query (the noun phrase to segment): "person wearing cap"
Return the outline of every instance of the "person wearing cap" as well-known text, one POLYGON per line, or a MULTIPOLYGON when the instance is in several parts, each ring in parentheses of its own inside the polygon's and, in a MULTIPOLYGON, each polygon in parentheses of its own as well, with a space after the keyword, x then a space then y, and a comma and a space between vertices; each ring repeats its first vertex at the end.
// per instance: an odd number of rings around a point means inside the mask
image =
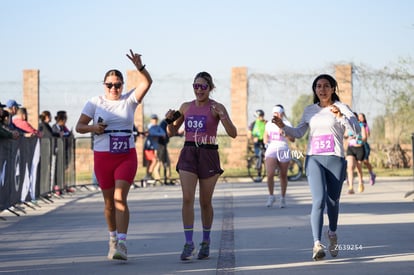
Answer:
MULTIPOLYGON (((270 121, 266 123, 263 140, 266 147, 265 158, 265 162, 267 174, 267 183, 269 195, 266 207, 272 207, 275 201, 274 188, 274 181, 275 169, 279 168, 280 186, 280 196, 279 207, 282 208, 286 207, 285 197, 288 183, 288 169, 291 158, 288 141, 294 142, 295 138, 289 136, 275 124, 270 121)), ((292 126, 288 119, 287 120, 283 106, 279 104, 273 107, 272 112, 273 115, 283 120, 285 125, 292 126)))
POLYGON ((160 137, 164 137, 168 134, 158 125, 158 117, 156 114, 152 114, 150 119, 150 123, 148 125, 148 130, 146 134, 146 138, 144 144, 144 154, 146 162, 146 175, 143 180, 147 180, 154 179, 159 180, 160 176, 158 170, 156 167, 159 161, 156 153, 158 148, 158 141, 160 137))
POLYGON ((248 128, 248 132, 247 133, 249 140, 252 140, 254 148, 254 151, 255 155, 259 157, 261 153, 261 150, 264 150, 264 144, 263 139, 265 128, 265 126, 267 122, 264 117, 265 115, 264 111, 260 109, 258 109, 257 111, 256 109, 254 116, 257 118, 252 122, 251 122, 248 128))
POLYGON ((6 104, 6 110, 9 112, 8 127, 13 130, 17 130, 17 128, 14 124, 12 120, 12 119, 17 113, 17 111, 21 105, 22 104, 17 103, 16 100, 12 99, 9 99, 6 104))
POLYGON ((14 111, 14 113, 16 113, 18 108, 22 105, 18 103, 17 102, 17 101, 13 99, 9 99, 6 104, 8 109, 9 109, 9 111, 15 110, 14 111))

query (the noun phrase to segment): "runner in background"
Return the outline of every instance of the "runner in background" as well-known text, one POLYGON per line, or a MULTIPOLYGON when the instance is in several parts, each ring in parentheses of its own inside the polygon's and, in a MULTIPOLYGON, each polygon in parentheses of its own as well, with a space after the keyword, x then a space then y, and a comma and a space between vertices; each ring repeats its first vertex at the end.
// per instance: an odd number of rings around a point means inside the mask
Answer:
POLYGON ((370 184, 373 185, 375 184, 376 176, 376 175, 373 171, 372 165, 371 164, 369 160, 369 158, 371 150, 370 146, 368 142, 368 138, 370 137, 370 129, 367 122, 366 117, 364 113, 360 113, 359 112, 358 117, 359 122, 363 123, 364 126, 366 131, 366 139, 367 139, 364 143, 364 147, 365 153, 364 157, 363 162, 365 166, 368 170, 370 175, 370 184))

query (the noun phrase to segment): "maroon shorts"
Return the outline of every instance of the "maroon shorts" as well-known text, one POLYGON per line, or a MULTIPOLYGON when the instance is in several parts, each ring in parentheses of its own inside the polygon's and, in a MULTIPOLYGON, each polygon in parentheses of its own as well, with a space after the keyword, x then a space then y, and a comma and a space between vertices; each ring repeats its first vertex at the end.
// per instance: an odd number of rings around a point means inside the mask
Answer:
POLYGON ((116 154, 108 152, 94 152, 94 169, 97 180, 101 189, 106 189, 115 188, 115 180, 124 180, 132 184, 134 180, 136 174, 138 162, 135 148, 130 149, 128 153, 122 153, 116 154))
POLYGON ((177 172, 181 170, 193 173, 197 175, 201 179, 209 178, 217 174, 221 174, 224 172, 220 166, 220 160, 218 151, 216 146, 212 146, 211 148, 202 146, 184 146, 180 153, 176 168, 177 172))

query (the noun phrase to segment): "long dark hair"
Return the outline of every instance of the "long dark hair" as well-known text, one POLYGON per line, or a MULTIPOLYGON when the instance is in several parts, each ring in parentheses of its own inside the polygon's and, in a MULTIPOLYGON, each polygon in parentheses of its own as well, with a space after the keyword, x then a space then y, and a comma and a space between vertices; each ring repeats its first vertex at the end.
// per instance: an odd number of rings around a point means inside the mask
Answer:
POLYGON ((333 86, 334 92, 331 97, 331 99, 333 102, 338 101, 340 101, 339 97, 336 92, 338 89, 338 85, 336 80, 331 76, 327 74, 322 74, 318 76, 317 76, 313 82, 312 86, 313 94, 313 103, 319 103, 320 101, 316 94, 316 88, 317 82, 321 79, 326 79, 330 84, 332 88, 333 86))

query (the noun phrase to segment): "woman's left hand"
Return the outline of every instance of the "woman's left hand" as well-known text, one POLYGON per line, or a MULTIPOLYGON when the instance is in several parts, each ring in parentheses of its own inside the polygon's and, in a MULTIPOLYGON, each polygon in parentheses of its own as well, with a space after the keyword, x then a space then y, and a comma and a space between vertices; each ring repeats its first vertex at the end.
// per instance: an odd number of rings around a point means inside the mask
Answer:
POLYGON ((223 105, 219 104, 213 104, 211 107, 214 112, 218 115, 220 119, 222 119, 226 118, 226 111, 223 105))
POLYGON ((137 69, 138 70, 139 70, 143 67, 141 59, 141 54, 135 53, 130 49, 130 55, 128 54, 126 54, 127 56, 133 63, 137 69))
POLYGON ((272 123, 276 124, 280 129, 281 129, 285 127, 285 125, 282 119, 278 116, 273 116, 272 121, 272 123))
POLYGON ((338 106, 334 105, 331 105, 330 109, 333 114, 338 118, 342 117, 342 114, 338 106))

